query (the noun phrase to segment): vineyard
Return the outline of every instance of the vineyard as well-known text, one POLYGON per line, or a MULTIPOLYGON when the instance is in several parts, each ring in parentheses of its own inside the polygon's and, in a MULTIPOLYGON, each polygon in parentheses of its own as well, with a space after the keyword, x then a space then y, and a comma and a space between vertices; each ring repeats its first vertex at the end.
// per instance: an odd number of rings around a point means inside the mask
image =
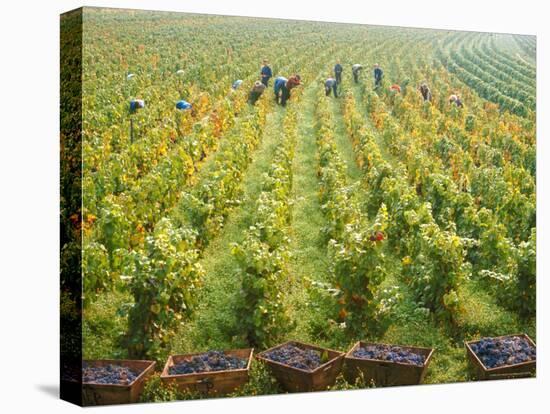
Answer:
MULTIPOLYGON (((169 355, 254 347, 259 352, 290 339, 335 349, 348 349, 358 341, 416 345, 436 349, 425 383, 441 383, 472 380, 463 342, 483 337, 523 333, 535 338, 536 264, 536 43, 528 36, 152 12, 86 9, 83 22, 82 79, 82 209, 70 192, 62 192, 62 231, 82 245, 83 358, 88 359, 150 359, 163 363, 169 355), (255 105, 247 105, 247 93, 259 76, 262 59, 268 58, 275 76, 301 75, 301 86, 295 88, 285 108, 273 100, 272 82, 255 105), (339 60, 345 69, 337 98, 325 96, 324 83, 339 60), (375 89, 372 68, 378 62, 384 71, 382 85, 375 89), (424 102, 417 86, 425 82, 431 87, 432 102, 424 102), (352 79, 351 65, 359 62, 364 68, 357 83, 352 79), (142 99, 146 105, 134 113, 128 110, 131 99, 142 99), (174 106, 181 99, 192 103, 192 110, 180 111, 174 106), (464 107, 448 103, 451 94, 459 94, 464 107), (230 88, 236 78, 244 81, 237 90, 230 88), (401 93, 390 90, 392 83, 400 85, 401 93)), ((263 365, 253 363, 250 382, 237 392, 239 396, 282 392, 263 365)), ((195 398, 162 388, 158 376, 147 384, 143 400, 195 398)), ((75 247, 69 243, 62 248, 62 263, 70 263, 75 247)), ((331 389, 366 387, 339 379, 331 389)), ((62 157, 62 169, 70 170, 76 160, 62 157)))

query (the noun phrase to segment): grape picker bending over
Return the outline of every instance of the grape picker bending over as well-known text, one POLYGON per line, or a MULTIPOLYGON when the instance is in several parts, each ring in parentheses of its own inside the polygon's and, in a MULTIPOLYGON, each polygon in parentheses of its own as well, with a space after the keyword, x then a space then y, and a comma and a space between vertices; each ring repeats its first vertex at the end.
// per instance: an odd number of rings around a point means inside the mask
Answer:
POLYGON ((393 84, 392 86, 391 84, 390 91, 396 93, 401 93, 401 88, 399 84, 393 84))
POLYGON ((325 90, 326 96, 330 96, 332 90, 335 98, 338 97, 337 90, 338 82, 333 78, 328 78, 325 82, 325 90))
POLYGON ((425 82, 424 82, 420 85, 419 90, 424 100, 424 102, 430 102, 432 98, 431 92, 429 88, 425 82))
POLYGON ((352 65, 352 70, 353 78, 355 83, 358 83, 359 78, 359 74, 363 67, 359 64, 356 64, 352 65))
POLYGON ((451 94, 449 98, 449 103, 452 104, 454 103, 458 108, 463 107, 463 104, 458 94, 451 94))
POLYGON ((285 107, 287 101, 290 97, 290 91, 294 88, 300 85, 301 77, 297 74, 287 79, 284 77, 280 76, 276 78, 274 85, 275 101, 285 107))
POLYGON ((253 86, 249 93, 248 102, 249 104, 254 105, 256 102, 260 97, 266 88, 265 84, 259 81, 256 81, 253 86))
POLYGON ((242 85, 243 81, 239 79, 237 80, 235 80, 232 85, 232 89, 235 90, 236 90, 242 85))

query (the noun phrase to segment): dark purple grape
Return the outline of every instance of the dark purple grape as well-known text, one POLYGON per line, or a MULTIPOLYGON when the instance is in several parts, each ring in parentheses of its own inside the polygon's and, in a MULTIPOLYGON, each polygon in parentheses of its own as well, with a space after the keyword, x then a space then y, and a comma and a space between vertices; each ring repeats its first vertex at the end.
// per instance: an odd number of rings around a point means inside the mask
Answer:
POLYGON ((421 355, 400 347, 380 344, 378 345, 371 345, 363 347, 360 347, 353 352, 353 356, 357 358, 380 360, 422 366, 425 361, 425 357, 421 355))
POLYGON ((304 370, 311 371, 315 369, 321 365, 321 356, 319 352, 311 349, 303 349, 291 344, 288 344, 271 351, 265 354, 266 358, 292 367, 304 370))
POLYGON ((517 336, 502 338, 483 338, 469 346, 487 368, 494 368, 498 367, 518 364, 536 359, 536 350, 525 338, 517 336))
POLYGON ((191 357, 187 360, 181 361, 169 368, 169 375, 176 375, 196 373, 227 370, 242 369, 246 367, 247 363, 247 359, 245 359, 227 355, 222 351, 209 351, 209 352, 191 357))
POLYGON ((83 364, 82 379, 83 383, 110 384, 129 385, 136 379, 139 374, 128 368, 117 365, 111 364, 102 367, 90 366, 83 364))

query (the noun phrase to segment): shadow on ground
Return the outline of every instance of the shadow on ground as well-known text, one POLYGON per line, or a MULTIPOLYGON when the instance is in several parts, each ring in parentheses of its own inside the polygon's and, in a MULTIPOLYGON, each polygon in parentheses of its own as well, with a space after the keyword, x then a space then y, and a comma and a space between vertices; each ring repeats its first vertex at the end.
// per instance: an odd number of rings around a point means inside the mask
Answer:
POLYGON ((38 384, 40 385, 36 385, 36 388, 43 393, 47 395, 56 399, 58 399, 60 390, 59 389, 59 385, 57 384, 38 384))

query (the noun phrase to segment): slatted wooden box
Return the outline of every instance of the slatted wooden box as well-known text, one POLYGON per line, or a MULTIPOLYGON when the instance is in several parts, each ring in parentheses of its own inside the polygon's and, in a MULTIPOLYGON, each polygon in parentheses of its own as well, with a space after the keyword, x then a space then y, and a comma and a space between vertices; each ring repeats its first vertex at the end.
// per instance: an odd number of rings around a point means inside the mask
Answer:
POLYGON ((346 353, 345 360, 344 377, 349 383, 354 383, 359 375, 362 375, 366 383, 372 382, 377 386, 387 386, 416 385, 422 383, 427 372, 428 367, 435 349, 429 348, 371 343, 359 341, 346 353), (372 346, 375 345, 399 346, 404 349, 424 356, 425 360, 422 366, 410 364, 372 359, 359 358, 352 355, 359 347, 372 346))
POLYGON ((88 366, 97 367, 107 366, 111 364, 129 368, 139 374, 133 382, 127 385, 86 383, 82 383, 82 404, 85 406, 123 404, 134 403, 138 402, 146 381, 148 377, 154 370, 156 363, 155 361, 142 360, 90 360, 84 361, 88 366))
MULTIPOLYGON (((470 346, 480 341, 477 340, 465 342, 465 346, 467 355, 477 379, 482 380, 502 379, 525 378, 534 376, 536 371, 536 359, 534 360, 512 365, 508 365, 492 368, 487 368, 476 354, 470 346)), ((525 338, 535 349, 536 345, 530 337, 526 334, 517 334, 515 335, 508 335, 496 337, 494 339, 508 338, 517 336, 525 338)))
POLYGON ((166 384, 174 385, 181 391, 197 392, 212 395, 224 395, 233 392, 247 382, 249 378, 249 372, 253 354, 253 348, 223 351, 228 355, 240 358, 247 359, 247 363, 246 368, 230 370, 185 374, 170 375, 169 368, 183 361, 191 359, 194 356, 203 354, 204 352, 182 355, 174 355, 169 357, 165 365, 160 379, 166 384))
POLYGON ((316 346, 295 341, 290 341, 271 348, 257 355, 256 358, 268 366, 272 373, 283 387, 286 391, 293 392, 322 391, 333 385, 342 368, 344 353, 342 352, 316 346), (312 371, 305 370, 293 367, 268 359, 265 354, 289 344, 291 344, 303 349, 312 349, 328 355, 328 361, 312 371))

